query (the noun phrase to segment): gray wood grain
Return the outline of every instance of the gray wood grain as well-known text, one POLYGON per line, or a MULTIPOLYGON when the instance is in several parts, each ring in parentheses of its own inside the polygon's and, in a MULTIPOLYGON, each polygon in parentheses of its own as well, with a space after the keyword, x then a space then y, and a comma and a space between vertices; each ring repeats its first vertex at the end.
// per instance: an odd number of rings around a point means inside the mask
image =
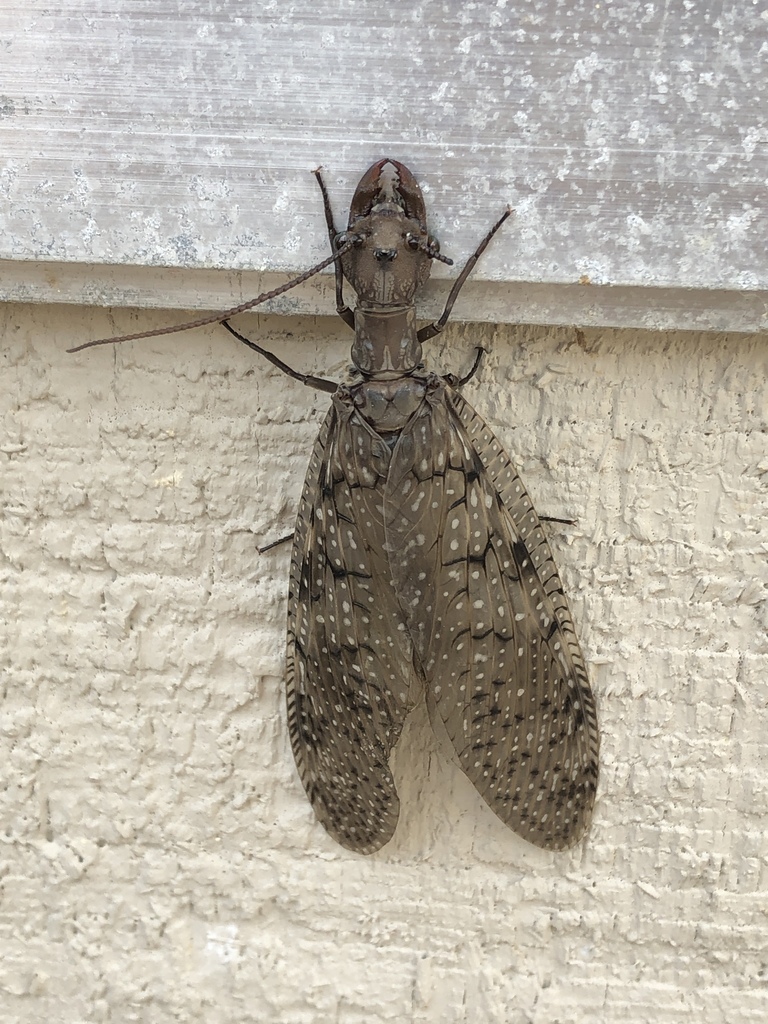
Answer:
MULTIPOLYGON (((517 212, 478 269, 478 279, 545 287, 554 315, 559 287, 584 283, 649 291, 676 289, 750 294, 747 330, 765 321, 767 283, 765 186, 768 179, 768 19, 764 5, 743 0, 593 3, 580 0, 474 3, 427 0, 383 4, 362 0, 305 0, 244 4, 230 0, 72 0, 64 7, 7 0, 0 13, 0 259, 60 265, 60 298, 74 300, 79 263, 294 274, 325 255, 327 245, 312 168, 323 163, 341 222, 355 183, 372 160, 388 154, 406 162, 423 182, 434 227, 447 254, 461 259, 508 202, 517 212)), ((20 297, 11 283, 0 294, 20 297)))

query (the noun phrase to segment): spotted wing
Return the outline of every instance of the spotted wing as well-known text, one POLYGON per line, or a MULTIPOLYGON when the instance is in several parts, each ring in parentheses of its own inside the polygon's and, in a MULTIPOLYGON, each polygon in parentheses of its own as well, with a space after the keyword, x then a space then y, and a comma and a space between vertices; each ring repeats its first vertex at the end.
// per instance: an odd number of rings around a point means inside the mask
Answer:
POLYGON ((515 468, 488 426, 456 392, 440 384, 407 426, 394 451, 386 494, 385 511, 393 575, 426 683, 431 712, 443 722, 463 770, 496 814, 525 839, 544 848, 563 849, 578 841, 589 824, 597 782, 599 741, 594 701, 565 596, 543 529, 515 468))
POLYGON ((362 853, 374 852, 392 838, 400 806, 388 762, 410 705, 408 697, 412 651, 392 584, 385 552, 382 497, 390 459, 389 449, 355 412, 350 415, 336 398, 318 436, 310 461, 299 510, 293 550, 289 596, 287 671, 287 699, 289 731, 298 771, 318 819, 339 844, 362 853))

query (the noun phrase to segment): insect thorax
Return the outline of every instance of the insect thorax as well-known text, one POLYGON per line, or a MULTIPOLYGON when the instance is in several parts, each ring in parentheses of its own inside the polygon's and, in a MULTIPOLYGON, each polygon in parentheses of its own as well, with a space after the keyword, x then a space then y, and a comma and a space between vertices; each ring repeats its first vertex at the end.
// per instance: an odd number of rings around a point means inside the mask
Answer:
POLYGON ((350 404, 376 432, 393 441, 415 411, 419 408, 429 387, 429 382, 434 375, 418 370, 413 374, 392 379, 367 379, 351 383, 345 394, 340 389, 338 401, 350 404))
POLYGON ((389 309, 377 306, 370 309, 359 304, 355 311, 355 338, 352 349, 352 362, 365 374, 385 379, 409 373, 422 363, 422 349, 417 336, 415 310, 413 306, 397 307, 389 309))

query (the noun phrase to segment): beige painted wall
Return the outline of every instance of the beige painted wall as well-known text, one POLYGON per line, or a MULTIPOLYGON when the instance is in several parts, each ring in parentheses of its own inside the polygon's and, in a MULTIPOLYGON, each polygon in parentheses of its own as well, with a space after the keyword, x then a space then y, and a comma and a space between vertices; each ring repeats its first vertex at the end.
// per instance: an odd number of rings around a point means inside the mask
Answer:
MULTIPOLYGON (((763 1021, 768 1017, 768 782, 767 497, 768 339, 754 336, 458 327, 429 351, 434 369, 464 371, 479 340, 489 349, 484 368, 464 393, 492 423, 520 467, 540 513, 577 520, 551 533, 596 689, 603 732, 602 778, 594 825, 582 847, 558 856, 532 848, 506 830, 435 747, 424 713, 415 712, 396 757, 403 812, 395 841, 368 860, 342 850, 316 825, 292 765, 282 700, 283 642, 289 544, 260 557, 256 546, 289 532, 313 435, 328 400, 264 366, 217 329, 67 357, 65 347, 101 334, 156 326, 180 315, 12 304, 0 308, 0 602, 0 755, 5 785, 0 806, 0 1016, 20 1024, 215 1022, 497 1024, 603 1022, 670 1024, 763 1021)), ((338 377, 347 363, 348 333, 337 321, 251 317, 245 324, 296 366, 338 377)))

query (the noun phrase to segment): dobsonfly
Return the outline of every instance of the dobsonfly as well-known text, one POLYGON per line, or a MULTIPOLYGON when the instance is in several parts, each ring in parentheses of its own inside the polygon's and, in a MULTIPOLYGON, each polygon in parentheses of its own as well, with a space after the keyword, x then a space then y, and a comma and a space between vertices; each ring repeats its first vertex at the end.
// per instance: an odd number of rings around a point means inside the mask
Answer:
POLYGON ((289 593, 287 660, 287 717, 296 766, 317 818, 339 844, 365 855, 381 848, 394 835, 400 804, 388 762, 410 710, 425 696, 433 728, 450 740, 460 767, 498 817, 523 838, 540 847, 561 851, 579 841, 590 824, 598 776, 599 736, 594 701, 568 605, 542 525, 514 466, 488 426, 458 393, 480 365, 481 350, 466 377, 440 376, 424 368, 421 344, 443 330, 460 289, 509 210, 495 223, 457 277, 439 320, 418 330, 414 300, 436 259, 449 263, 428 231, 424 198, 412 172, 395 160, 383 158, 366 171, 353 196, 347 231, 337 235, 327 190, 317 170, 333 255, 288 284, 228 311, 174 327, 88 343, 74 349, 162 334, 217 322, 290 376, 334 396, 311 456, 294 533, 289 593), (294 286, 334 262, 338 314, 354 332, 350 381, 341 384, 298 372, 232 328, 227 319, 294 286), (354 312, 343 301, 344 277, 358 294, 354 312))

